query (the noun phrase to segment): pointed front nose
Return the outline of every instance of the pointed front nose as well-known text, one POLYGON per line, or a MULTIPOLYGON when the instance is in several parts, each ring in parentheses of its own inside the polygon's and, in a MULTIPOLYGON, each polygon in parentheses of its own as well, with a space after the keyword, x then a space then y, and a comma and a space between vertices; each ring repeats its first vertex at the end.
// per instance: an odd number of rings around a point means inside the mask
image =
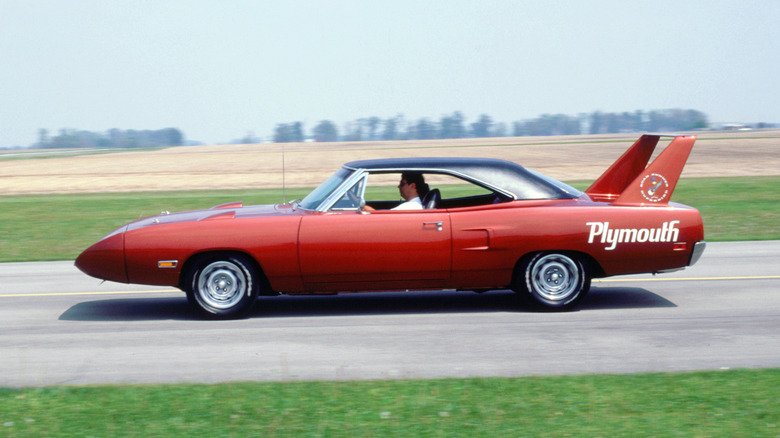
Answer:
POLYGON ((124 247, 124 233, 125 227, 124 227, 105 237, 81 253, 75 261, 75 266, 83 272, 89 275, 100 279, 124 283, 129 283, 125 264, 124 247))

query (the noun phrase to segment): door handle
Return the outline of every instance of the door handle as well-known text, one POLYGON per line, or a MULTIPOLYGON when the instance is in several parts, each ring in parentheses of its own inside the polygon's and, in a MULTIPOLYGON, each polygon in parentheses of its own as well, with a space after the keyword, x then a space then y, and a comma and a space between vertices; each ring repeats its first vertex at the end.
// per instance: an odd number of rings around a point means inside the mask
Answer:
POLYGON ((433 225, 437 227, 437 231, 442 231, 443 229, 443 222, 439 221, 435 221, 437 222, 425 222, 423 223, 423 227, 430 226, 428 225, 433 225))

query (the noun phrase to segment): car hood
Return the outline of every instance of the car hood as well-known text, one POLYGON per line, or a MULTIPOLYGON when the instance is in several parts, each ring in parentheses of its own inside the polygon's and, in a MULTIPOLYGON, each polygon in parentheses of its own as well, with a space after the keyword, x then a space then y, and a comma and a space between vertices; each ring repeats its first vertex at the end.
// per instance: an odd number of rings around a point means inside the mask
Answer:
POLYGON ((218 206, 205 210, 201 210, 173 213, 169 213, 165 212, 159 215, 145 218, 131 223, 126 226, 128 231, 135 229, 159 225, 187 222, 254 217, 274 216, 294 214, 299 210, 288 204, 264 205, 248 206, 244 207, 241 203, 232 203, 218 206))

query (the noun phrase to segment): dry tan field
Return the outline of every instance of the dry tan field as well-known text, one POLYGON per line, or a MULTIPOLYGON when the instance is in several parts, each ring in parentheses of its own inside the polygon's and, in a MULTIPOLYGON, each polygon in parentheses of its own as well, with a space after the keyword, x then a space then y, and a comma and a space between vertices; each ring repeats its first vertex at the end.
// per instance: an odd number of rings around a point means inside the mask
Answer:
MULTIPOLYGON (((262 144, 177 147, 154 151, 136 151, 42 159, 0 160, 0 194, 71 193, 164 190, 263 188, 281 187, 283 162, 287 187, 316 186, 347 161, 376 158, 439 156, 486 157, 507 159, 561 180, 594 180, 636 140, 640 134, 613 134, 592 136, 532 137, 467 139, 420 141, 262 144)), ((683 174, 683 178, 734 176, 780 175, 780 130, 767 131, 721 132, 697 133, 698 139, 683 174)), ((662 140, 659 150, 669 142, 662 140)))

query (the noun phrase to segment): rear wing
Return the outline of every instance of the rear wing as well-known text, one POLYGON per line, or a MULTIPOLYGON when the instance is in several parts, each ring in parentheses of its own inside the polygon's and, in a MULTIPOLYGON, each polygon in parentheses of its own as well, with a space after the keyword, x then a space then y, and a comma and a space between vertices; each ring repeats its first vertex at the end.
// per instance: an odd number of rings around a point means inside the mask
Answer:
POLYGON ((697 136, 675 136, 672 141, 648 167, 647 164, 661 136, 647 134, 642 136, 585 191, 594 201, 610 202, 615 205, 667 205, 694 144, 697 136))

